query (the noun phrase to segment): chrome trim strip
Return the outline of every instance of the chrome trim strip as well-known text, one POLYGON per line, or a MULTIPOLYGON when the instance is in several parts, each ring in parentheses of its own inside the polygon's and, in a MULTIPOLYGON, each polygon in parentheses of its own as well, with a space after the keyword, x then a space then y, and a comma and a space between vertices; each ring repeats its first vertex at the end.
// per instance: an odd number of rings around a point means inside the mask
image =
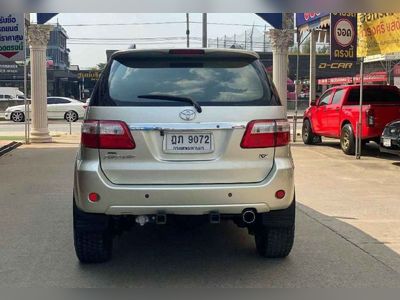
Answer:
POLYGON ((182 131, 205 130, 224 130, 241 129, 245 129, 248 124, 244 122, 232 123, 222 122, 220 123, 140 123, 128 124, 130 130, 135 131, 172 131, 177 130, 182 131))

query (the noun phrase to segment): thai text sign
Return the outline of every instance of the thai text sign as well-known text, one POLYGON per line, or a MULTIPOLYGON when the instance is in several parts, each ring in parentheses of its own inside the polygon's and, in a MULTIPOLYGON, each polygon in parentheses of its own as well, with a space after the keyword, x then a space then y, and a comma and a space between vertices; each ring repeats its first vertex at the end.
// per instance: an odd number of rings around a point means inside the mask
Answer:
POLYGON ((331 24, 330 29, 331 41, 330 56, 331 60, 348 61, 357 61, 357 13, 331 13, 331 24))
POLYGON ((24 49, 25 45, 24 40, 24 25, 25 20, 23 14, 0 14, 0 61, 20 61, 24 60, 24 49))
POLYGON ((398 52, 400 52, 400 13, 358 13, 358 56, 363 57, 372 55, 387 54, 398 52))

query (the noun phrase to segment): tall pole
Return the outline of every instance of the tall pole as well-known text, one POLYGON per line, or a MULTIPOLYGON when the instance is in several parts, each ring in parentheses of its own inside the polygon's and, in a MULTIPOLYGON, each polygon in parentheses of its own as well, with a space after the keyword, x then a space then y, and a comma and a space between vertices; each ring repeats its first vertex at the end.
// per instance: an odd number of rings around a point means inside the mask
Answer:
POLYGON ((189 21, 189 13, 186 13, 186 23, 187 27, 186 31, 187 39, 187 48, 191 47, 190 46, 190 42, 189 40, 190 36, 189 21))
POLYGON ((30 131, 29 124, 30 120, 29 109, 30 111, 29 105, 27 99, 27 37, 26 18, 26 14, 24 14, 24 36, 25 34, 24 43, 24 95, 25 123, 25 143, 28 144, 30 143, 29 137, 30 135, 30 131))
POLYGON ((266 33, 265 35, 267 28, 266 24, 264 28, 263 44, 263 52, 266 52, 266 33))
POLYGON ((208 44, 207 46, 207 13, 203 13, 202 15, 202 19, 203 23, 202 22, 203 27, 202 38, 202 46, 203 48, 207 48, 208 44))
POLYGON ((316 99, 316 32, 312 29, 310 36, 310 63, 309 94, 309 102, 311 105, 311 101, 317 100, 316 99))
POLYGON ((364 62, 363 58, 361 58, 360 71, 360 89, 359 110, 359 119, 357 124, 356 133, 356 152, 355 150, 356 159, 360 159, 361 157, 362 134, 362 115, 363 97, 364 77, 364 62))
POLYGON ((295 89, 296 95, 295 104, 295 108, 293 124, 293 142, 296 142, 297 130, 297 117, 298 111, 299 89, 300 76, 299 75, 299 66, 300 46, 300 39, 299 32, 297 32, 297 55, 296 74, 296 82, 295 89))

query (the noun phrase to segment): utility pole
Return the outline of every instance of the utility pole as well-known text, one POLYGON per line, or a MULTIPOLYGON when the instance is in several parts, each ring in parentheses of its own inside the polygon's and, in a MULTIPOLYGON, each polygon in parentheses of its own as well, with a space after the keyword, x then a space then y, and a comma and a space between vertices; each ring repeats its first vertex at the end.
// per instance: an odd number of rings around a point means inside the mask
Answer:
POLYGON ((267 28, 267 27, 265 24, 263 39, 263 51, 265 54, 266 50, 266 33, 265 35, 267 28))
POLYGON ((203 34, 202 39, 202 46, 203 48, 207 48, 208 44, 207 46, 207 13, 203 13, 202 15, 202 19, 203 23, 202 22, 203 27, 203 31, 202 34, 203 34))
POLYGON ((186 13, 186 23, 187 27, 186 31, 187 39, 187 48, 191 47, 190 46, 190 42, 189 40, 190 36, 189 21, 189 13, 186 13))
POLYGON ((245 37, 244 48, 246 51, 247 47, 247 31, 245 31, 245 37))
POLYGON ((250 37, 250 49, 252 52, 253 48, 253 40, 254 26, 254 22, 253 24, 250 37))

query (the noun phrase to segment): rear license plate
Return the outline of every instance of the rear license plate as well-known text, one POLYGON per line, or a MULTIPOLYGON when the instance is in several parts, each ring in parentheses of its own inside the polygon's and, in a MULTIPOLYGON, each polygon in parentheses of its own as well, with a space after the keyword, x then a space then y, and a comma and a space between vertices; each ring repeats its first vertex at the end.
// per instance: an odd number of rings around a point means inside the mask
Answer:
POLYGON ((213 138, 212 133, 196 133, 184 132, 174 133, 170 132, 164 134, 163 151, 166 153, 178 153, 182 154, 189 153, 187 154, 196 153, 210 153, 214 151, 213 138))
POLYGON ((391 147, 391 139, 389 138, 384 138, 383 141, 383 146, 386 147, 391 147))

